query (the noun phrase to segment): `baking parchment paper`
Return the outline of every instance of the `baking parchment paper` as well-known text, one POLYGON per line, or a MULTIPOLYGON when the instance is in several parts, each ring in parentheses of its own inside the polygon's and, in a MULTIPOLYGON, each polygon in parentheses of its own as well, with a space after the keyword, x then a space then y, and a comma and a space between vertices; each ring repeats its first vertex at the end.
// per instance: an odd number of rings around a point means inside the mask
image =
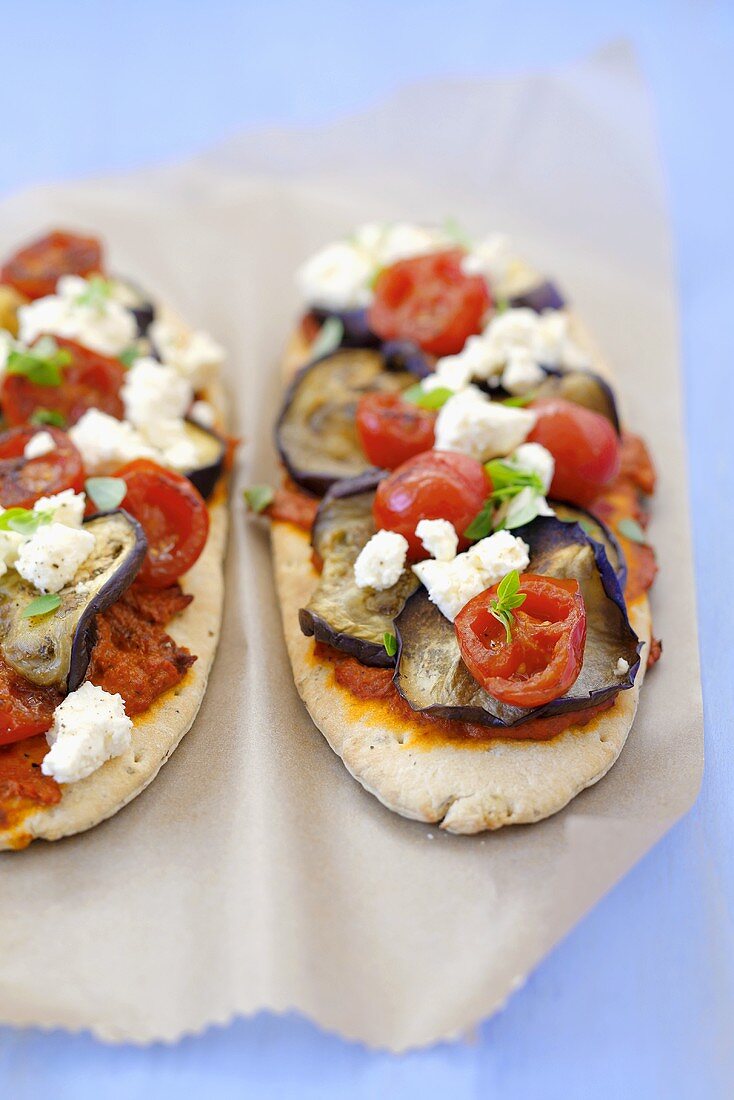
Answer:
POLYGON ((488 81, 428 83, 406 89, 373 110, 322 128, 246 135, 188 164, 94 182, 38 189, 0 205, 0 251, 54 223, 97 231, 105 237, 114 269, 136 278, 227 345, 234 427, 244 440, 235 477, 224 630, 208 693, 194 728, 152 786, 116 817, 85 835, 0 857, 0 1021, 88 1030, 108 1041, 172 1040, 238 1014, 296 1008, 329 1030, 396 1051, 458 1035, 500 1006, 550 948, 694 802, 702 766, 702 723, 678 374, 675 301, 665 205, 648 98, 627 49, 615 48, 561 71, 488 81), (293 685, 276 610, 266 530, 245 516, 240 489, 276 475, 269 428, 281 394, 278 358, 298 306, 292 276, 296 264, 322 244, 373 217, 436 221, 455 216, 474 234, 501 228, 531 261, 557 278, 594 332, 616 372, 629 425, 650 439, 661 474, 651 530, 662 568, 653 595, 655 631, 665 642, 664 658, 645 683, 639 715, 621 759, 606 778, 549 821, 474 838, 453 837, 391 814, 351 779, 308 718, 293 685))

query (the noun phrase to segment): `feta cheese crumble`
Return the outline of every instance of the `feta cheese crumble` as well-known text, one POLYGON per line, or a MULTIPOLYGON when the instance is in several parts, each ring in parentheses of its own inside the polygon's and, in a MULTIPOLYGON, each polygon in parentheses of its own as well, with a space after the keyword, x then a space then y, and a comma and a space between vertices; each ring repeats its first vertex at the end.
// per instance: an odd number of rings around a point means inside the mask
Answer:
POLYGON ((85 510, 86 498, 84 493, 77 493, 72 489, 68 489, 48 497, 41 497, 35 503, 32 509, 36 512, 53 512, 53 521, 75 529, 81 527, 85 510))
POLYGON ((470 549, 448 561, 427 560, 416 564, 412 567, 415 574, 427 589, 429 598, 452 623, 459 612, 472 598, 499 581, 513 570, 524 571, 529 563, 529 548, 525 542, 508 531, 502 530, 474 544, 470 549))
POLYGON ((74 340, 103 355, 116 356, 136 339, 137 327, 132 313, 111 296, 90 302, 84 300, 89 288, 89 281, 76 275, 65 275, 58 280, 56 293, 21 306, 18 312, 20 340, 28 345, 41 335, 54 335, 74 340))
POLYGON ((459 538, 454 526, 446 519, 423 519, 417 524, 415 533, 428 553, 435 559, 441 561, 448 561, 456 556, 459 538))
POLYGON ((81 529, 76 529, 57 522, 42 526, 20 547, 15 565, 18 574, 40 591, 46 593, 57 593, 72 580, 80 566, 86 561, 94 550, 95 538, 91 532, 81 529))
POLYGON ((217 420, 217 414, 214 406, 207 401, 203 400, 196 400, 192 405, 189 414, 190 419, 200 426, 206 429, 210 429, 214 428, 217 420))
POLYGON ((528 409, 510 407, 490 400, 480 391, 474 387, 469 387, 448 399, 439 412, 435 427, 435 448, 439 450, 459 451, 482 461, 507 454, 524 442, 536 422, 536 415, 528 409))
POLYGON ((20 534, 12 531, 0 531, 0 577, 4 576, 10 566, 14 566, 17 560, 18 554, 24 540, 20 534))
POLYGON ((408 542, 400 533, 384 530, 380 530, 370 538, 360 552, 354 564, 355 582, 359 588, 371 588, 381 591, 392 587, 400 578, 404 569, 408 548, 408 542))
POLYGON ((98 409, 89 409, 69 431, 69 436, 82 455, 87 474, 92 476, 109 474, 128 462, 138 458, 156 459, 156 451, 134 427, 125 421, 120 421, 98 409))
POLYGON ((224 361, 224 350, 209 334, 201 330, 191 331, 168 319, 156 319, 149 328, 149 337, 165 365, 172 367, 196 389, 201 389, 211 382, 213 376, 224 361))
POLYGON ((28 459, 33 459, 41 457, 55 450, 56 444, 52 435, 48 431, 42 430, 37 432, 29 439, 24 448, 24 457, 28 459))
POLYGON ((147 357, 140 357, 127 372, 121 390, 126 419, 136 427, 150 434, 150 427, 161 420, 183 418, 193 399, 193 389, 189 381, 174 368, 147 357))
POLYGON ((46 736, 50 749, 41 763, 42 774, 52 777, 59 783, 74 783, 89 776, 108 760, 126 753, 131 744, 132 720, 126 715, 122 698, 119 694, 111 694, 86 681, 76 691, 69 694, 55 710, 53 724, 46 736))
POLYGON ((628 674, 630 667, 629 662, 624 658, 620 657, 617 662, 615 668, 615 675, 622 678, 628 674))
POLYGON ((538 283, 539 279, 538 272, 514 255, 509 238, 503 234, 493 233, 482 240, 472 244, 462 263, 462 269, 466 274, 484 276, 488 282, 495 298, 506 299, 520 294, 538 283))

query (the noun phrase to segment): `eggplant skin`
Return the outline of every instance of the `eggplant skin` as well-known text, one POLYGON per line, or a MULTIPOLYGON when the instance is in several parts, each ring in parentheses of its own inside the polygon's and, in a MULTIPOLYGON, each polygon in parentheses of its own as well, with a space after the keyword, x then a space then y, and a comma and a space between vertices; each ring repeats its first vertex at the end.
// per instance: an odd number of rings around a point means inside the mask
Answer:
POLYGON ((215 431, 204 427, 187 418, 185 422, 189 433, 194 437, 198 437, 214 451, 216 455, 211 462, 204 460, 201 465, 193 469, 185 471, 185 475, 197 489, 206 501, 210 498, 223 472, 227 446, 226 441, 215 431))
POLYGON ((398 691, 414 710, 435 717, 507 730, 531 720, 586 709, 610 700, 621 690, 632 688, 639 668, 641 643, 629 624, 621 588, 603 546, 589 537, 578 523, 566 523, 554 517, 541 517, 515 532, 530 545, 530 563, 527 571, 559 577, 576 577, 581 585, 587 613, 587 639, 581 675, 566 695, 537 708, 523 708, 504 704, 487 693, 471 675, 461 659, 454 627, 429 600, 424 588, 407 601, 395 624, 399 643, 395 681, 398 691), (629 671, 623 676, 616 675, 616 664, 620 657, 628 661, 629 671))
POLYGON ((614 533, 604 522, 590 512, 573 503, 551 500, 550 504, 558 517, 566 522, 576 522, 580 524, 589 538, 603 546, 610 564, 614 568, 620 587, 624 591, 627 575, 627 565, 623 550, 614 533))
POLYGON ((324 642, 370 666, 387 668, 395 666, 395 658, 388 655, 383 645, 384 633, 394 631, 394 621, 407 599, 418 588, 418 582, 410 570, 406 570, 395 586, 382 592, 359 588, 354 581, 354 562, 360 550, 375 531, 372 510, 375 489, 385 471, 370 471, 359 477, 337 483, 326 495, 319 508, 313 528, 312 546, 322 560, 323 567, 319 582, 307 605, 299 611, 299 623, 303 633, 324 642))
POLYGON ((512 298, 509 303, 512 308, 529 308, 538 313, 548 309, 556 310, 564 308, 566 302, 558 289, 552 281, 547 280, 512 298))
POLYGON ((416 377, 408 371, 391 369, 384 356, 376 349, 341 349, 309 362, 296 375, 287 391, 275 430, 276 447, 292 480, 308 492, 322 497, 335 482, 358 475, 367 470, 373 470, 360 445, 356 424, 356 406, 360 397, 369 392, 400 392, 414 383, 416 377))
POLYGON ((139 523, 123 509, 94 515, 84 519, 84 526, 96 535, 96 546, 93 555, 81 567, 72 582, 59 592, 61 604, 54 614, 35 619, 22 619, 22 611, 38 593, 14 571, 9 571, 0 580, 0 626, 2 655, 9 665, 32 683, 42 686, 52 685, 72 691, 84 680, 95 638, 94 625, 96 616, 119 598, 137 576, 147 549, 145 534, 139 523))
POLYGON ((321 325, 331 318, 341 321, 343 333, 340 347, 360 348, 379 347, 381 342, 379 337, 369 328, 368 309, 334 310, 318 307, 312 307, 309 311, 310 316, 321 325))

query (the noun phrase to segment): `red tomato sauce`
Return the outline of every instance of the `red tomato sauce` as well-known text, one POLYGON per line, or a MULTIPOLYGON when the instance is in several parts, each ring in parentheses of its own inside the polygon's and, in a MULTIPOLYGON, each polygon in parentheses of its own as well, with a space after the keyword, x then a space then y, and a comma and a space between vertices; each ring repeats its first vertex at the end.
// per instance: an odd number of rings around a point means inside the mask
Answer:
POLYGON ((292 483, 287 480, 283 486, 277 489, 272 503, 265 509, 265 513, 273 520, 288 522, 310 533, 315 519, 319 504, 318 499, 310 496, 292 483))
MULTIPOLYGON (((136 582, 123 596, 97 619, 98 637, 90 663, 89 680, 110 692, 119 692, 125 701, 127 713, 132 716, 143 712, 165 691, 180 682, 196 658, 173 641, 162 626, 188 605, 193 597, 183 593, 177 584, 167 589, 151 590, 136 582)), ((41 774, 40 765, 48 749, 45 734, 40 734, 0 748, 0 826, 8 828, 41 806, 54 804, 61 799, 61 790, 56 781, 41 774)), ((62 698, 54 689, 35 689, 36 693, 52 691, 53 697, 46 716, 50 727, 54 708, 62 698)))
POLYGON ((314 654, 317 660, 332 663, 335 681, 358 699, 371 702, 380 701, 388 705, 390 717, 402 726, 409 725, 420 735, 432 735, 435 739, 487 741, 498 739, 547 741, 573 726, 584 726, 600 713, 614 705, 615 698, 585 710, 533 720, 511 730, 503 731, 476 724, 436 718, 414 711, 398 692, 392 680, 394 670, 368 667, 322 643, 315 643, 314 654))

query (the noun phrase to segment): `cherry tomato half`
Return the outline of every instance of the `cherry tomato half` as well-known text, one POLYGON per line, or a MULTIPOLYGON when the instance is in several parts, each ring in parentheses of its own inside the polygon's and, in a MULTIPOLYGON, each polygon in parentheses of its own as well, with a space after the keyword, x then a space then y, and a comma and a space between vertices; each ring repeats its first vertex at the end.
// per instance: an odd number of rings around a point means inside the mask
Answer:
POLYGON ((58 280, 63 275, 72 274, 83 276, 102 271, 103 267, 101 243, 95 238, 85 237, 62 231, 56 230, 24 247, 11 256, 0 269, 0 282, 10 285, 28 298, 34 299, 53 294, 58 280))
POLYGON ((433 447, 436 414, 404 400, 400 394, 375 392, 365 394, 358 403, 356 417, 357 429, 364 452, 372 464, 387 469, 394 469, 409 459, 433 447))
POLYGON ((0 505, 5 508, 16 507, 31 508, 40 497, 55 494, 70 488, 80 493, 84 486, 85 475, 81 455, 66 433, 54 427, 28 427, 13 428, 0 434, 0 505), (29 440, 40 430, 49 432, 54 439, 55 449, 36 458, 29 459, 24 457, 24 449, 29 440))
POLYGON ((126 372, 121 362, 101 355, 71 340, 55 338, 59 347, 67 350, 71 356, 71 362, 62 368, 63 378, 60 386, 41 386, 32 382, 24 375, 5 374, 0 389, 0 403, 6 420, 12 425, 26 424, 38 408, 60 413, 68 426, 75 424, 89 408, 96 408, 119 419, 123 417, 124 409, 120 391, 126 372))
POLYGON ((373 515, 377 527, 398 532, 406 538, 409 544, 409 557, 412 562, 426 557, 426 553, 415 532, 416 524, 423 519, 447 519, 453 524, 460 537, 460 549, 470 545, 462 536, 464 531, 479 512, 492 489, 491 483, 482 464, 472 457, 459 453, 430 450, 418 455, 404 463, 382 480, 378 486, 373 507, 373 515))
POLYGON ((209 526, 209 514, 204 499, 188 479, 147 459, 140 459, 127 464, 115 474, 127 482, 127 493, 121 505, 142 525, 148 541, 148 550, 138 577, 143 583, 156 588, 164 588, 174 583, 194 565, 206 543, 209 526))
POLYGON ((524 707, 538 707, 563 695, 578 677, 582 666, 586 635, 586 611, 578 582, 531 574, 522 574, 518 591, 526 595, 526 601, 513 611, 512 638, 508 643, 505 627, 491 612, 491 601, 497 597, 497 585, 477 595, 455 616, 455 632, 462 657, 470 672, 489 694, 507 704, 524 707))
POLYGON ((399 261, 383 270, 377 278, 374 289, 374 300, 369 312, 369 327, 383 339, 403 339, 413 341, 430 354, 444 356, 459 353, 469 336, 480 332, 482 319, 492 302, 486 281, 480 276, 464 274, 461 267, 462 249, 453 249, 446 251, 399 261))
POLYGON ((550 451, 555 460, 555 471, 550 490, 550 497, 582 505, 589 503, 618 472, 620 467, 620 443, 610 420, 598 413, 566 400, 550 398, 533 402, 531 408, 539 417, 529 437, 529 441, 540 443, 550 451))
POLYGON ((37 686, 18 674, 0 657, 0 745, 4 745, 46 732, 52 726, 54 710, 62 700, 62 694, 54 687, 37 686))

